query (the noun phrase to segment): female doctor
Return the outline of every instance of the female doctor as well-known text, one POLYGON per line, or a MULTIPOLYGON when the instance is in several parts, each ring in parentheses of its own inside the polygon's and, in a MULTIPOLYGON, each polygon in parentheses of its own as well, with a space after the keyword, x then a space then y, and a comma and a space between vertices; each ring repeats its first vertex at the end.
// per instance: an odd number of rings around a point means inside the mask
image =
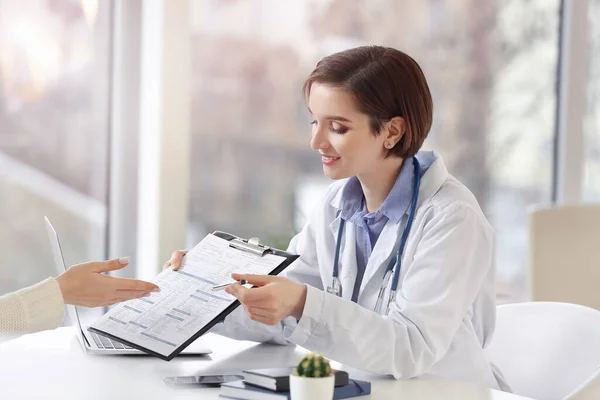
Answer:
MULTIPOLYGON (((296 344, 352 367, 401 379, 425 376, 468 381, 490 388, 507 387, 486 357, 484 349, 491 339, 495 321, 494 258, 494 234, 472 193, 449 173, 439 155, 434 152, 419 151, 431 127, 433 106, 428 84, 418 64, 402 51, 379 46, 365 46, 333 54, 321 60, 306 81, 303 90, 312 118, 311 147, 320 153, 325 175, 334 180, 303 230, 292 239, 288 251, 301 255, 281 276, 232 275, 260 287, 250 289, 235 283, 226 289, 243 304, 216 327, 215 332, 238 339, 296 344)), ((186 251, 176 251, 165 265, 177 269, 186 251)))

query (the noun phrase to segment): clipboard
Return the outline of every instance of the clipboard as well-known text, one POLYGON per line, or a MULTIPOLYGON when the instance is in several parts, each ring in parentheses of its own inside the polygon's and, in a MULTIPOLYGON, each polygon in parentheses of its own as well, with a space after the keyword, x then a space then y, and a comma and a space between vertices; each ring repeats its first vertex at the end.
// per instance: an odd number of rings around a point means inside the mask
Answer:
MULTIPOLYGON (((299 256, 288 252, 261 244, 258 238, 254 238, 244 239, 228 233, 220 231, 213 231, 213 235, 230 242, 229 247, 242 251, 253 253, 262 257, 267 254, 272 254, 286 259, 268 274, 270 275, 277 275, 294 262, 299 256)), ((236 300, 220 313, 167 356, 104 331, 90 326, 88 330, 117 341, 154 356, 166 361, 170 361, 184 350, 188 346, 201 336, 207 332, 218 323, 222 321, 242 303, 236 300)))

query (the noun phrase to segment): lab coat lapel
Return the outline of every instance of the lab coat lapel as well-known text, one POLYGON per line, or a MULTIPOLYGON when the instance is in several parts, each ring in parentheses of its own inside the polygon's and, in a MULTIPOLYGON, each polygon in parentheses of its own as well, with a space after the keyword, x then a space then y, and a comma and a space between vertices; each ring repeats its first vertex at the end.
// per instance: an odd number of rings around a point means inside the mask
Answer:
POLYGON ((362 293, 366 286, 375 278, 379 284, 381 282, 386 268, 390 260, 396 253, 398 245, 399 232, 406 221, 406 217, 403 217, 400 223, 395 223, 389 220, 384 227, 376 243, 370 256, 365 270, 365 274, 362 281, 360 292, 362 293))

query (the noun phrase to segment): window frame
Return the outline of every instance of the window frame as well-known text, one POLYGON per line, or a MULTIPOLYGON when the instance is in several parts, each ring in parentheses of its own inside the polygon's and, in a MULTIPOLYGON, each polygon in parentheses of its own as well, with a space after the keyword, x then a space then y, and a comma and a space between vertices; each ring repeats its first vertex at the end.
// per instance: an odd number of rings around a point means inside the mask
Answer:
MULTIPOLYGON (((191 85, 190 41, 181 38, 191 38, 191 5, 189 0, 179 1, 158 0, 152 1, 131 0, 126 2, 118 1, 114 4, 113 77, 112 82, 109 220, 108 225, 108 256, 113 257, 129 255, 133 258, 135 267, 124 274, 150 280, 155 275, 174 249, 184 248, 189 208, 189 170, 191 131, 190 127, 191 85)), ((580 203, 582 199, 584 128, 583 124, 587 101, 585 89, 590 55, 587 42, 588 26, 588 0, 561 0, 559 54, 556 89, 557 102, 553 156, 552 204, 580 203)))

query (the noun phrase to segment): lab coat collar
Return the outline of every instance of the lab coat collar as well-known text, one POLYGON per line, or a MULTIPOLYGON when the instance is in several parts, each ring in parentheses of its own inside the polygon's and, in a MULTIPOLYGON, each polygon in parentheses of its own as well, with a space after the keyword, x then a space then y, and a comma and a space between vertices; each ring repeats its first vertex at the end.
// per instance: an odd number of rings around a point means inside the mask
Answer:
POLYGON ((437 157, 436 159, 422 177, 419 192, 417 204, 417 209, 427 202, 438 192, 442 185, 448 178, 449 173, 440 155, 434 152, 437 157))
MULTIPOLYGON (((417 208, 429 200, 438 191, 441 186, 448 178, 448 171, 441 157, 438 153, 434 152, 436 159, 422 177, 420 187, 417 205, 417 208)), ((347 179, 343 179, 343 183, 339 184, 339 189, 330 201, 330 205, 336 209, 337 209, 336 217, 329 227, 335 235, 339 226, 340 211, 343 188, 347 179)))

